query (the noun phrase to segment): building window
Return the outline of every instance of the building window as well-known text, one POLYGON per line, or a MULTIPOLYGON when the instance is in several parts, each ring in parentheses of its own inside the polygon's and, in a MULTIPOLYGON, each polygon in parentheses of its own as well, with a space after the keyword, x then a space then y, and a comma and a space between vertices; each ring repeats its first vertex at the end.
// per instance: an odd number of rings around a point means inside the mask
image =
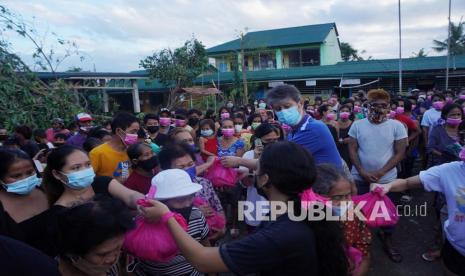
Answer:
POLYGON ((306 66, 314 66, 320 64, 320 52, 319 48, 313 48, 309 49, 299 49, 287 50, 283 50, 283 68, 290 68, 306 66))
POLYGON ((294 50, 287 50, 283 51, 283 66, 284 68, 288 68, 299 67, 300 65, 300 50, 298 49, 294 50))
POLYGON ((259 54, 260 58, 260 69, 264 70, 265 69, 275 69, 276 67, 276 61, 275 54, 273 53, 261 53, 259 54))
POLYGON ((312 66, 319 65, 320 63, 320 52, 318 48, 316 49, 301 49, 301 56, 302 66, 312 66))

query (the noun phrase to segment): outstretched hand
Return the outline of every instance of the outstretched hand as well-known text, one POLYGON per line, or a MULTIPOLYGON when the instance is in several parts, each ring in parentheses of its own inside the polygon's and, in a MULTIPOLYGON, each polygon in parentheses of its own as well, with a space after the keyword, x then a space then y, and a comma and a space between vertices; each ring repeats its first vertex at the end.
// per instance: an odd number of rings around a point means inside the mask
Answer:
POLYGON ((150 222, 158 222, 164 214, 170 212, 169 208, 163 203, 159 201, 151 199, 148 199, 145 201, 151 205, 146 207, 142 206, 141 205, 140 210, 145 219, 150 222))
POLYGON ((382 195, 386 195, 388 192, 389 194, 389 192, 391 188, 391 184, 383 184, 374 183, 370 184, 370 191, 374 191, 378 187, 382 189, 382 195))

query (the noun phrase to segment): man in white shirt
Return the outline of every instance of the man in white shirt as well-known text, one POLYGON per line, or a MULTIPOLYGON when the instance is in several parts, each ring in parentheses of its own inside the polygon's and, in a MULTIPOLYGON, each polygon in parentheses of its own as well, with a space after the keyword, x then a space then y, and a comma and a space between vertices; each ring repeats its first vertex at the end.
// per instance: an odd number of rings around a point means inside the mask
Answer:
POLYGON ((440 94, 436 94, 432 96, 432 107, 424 113, 421 123, 422 128, 423 132, 423 136, 426 146, 428 143, 428 137, 431 130, 438 122, 438 121, 441 117, 441 109, 443 108, 445 101, 444 95, 440 94))

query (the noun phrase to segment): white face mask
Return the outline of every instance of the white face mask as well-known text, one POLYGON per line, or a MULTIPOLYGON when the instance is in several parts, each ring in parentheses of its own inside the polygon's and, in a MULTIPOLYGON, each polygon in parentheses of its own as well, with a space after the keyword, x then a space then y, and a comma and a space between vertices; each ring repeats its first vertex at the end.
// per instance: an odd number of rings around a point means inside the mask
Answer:
POLYGON ((235 125, 234 128, 235 128, 235 132, 237 133, 241 132, 243 128, 242 125, 235 125))

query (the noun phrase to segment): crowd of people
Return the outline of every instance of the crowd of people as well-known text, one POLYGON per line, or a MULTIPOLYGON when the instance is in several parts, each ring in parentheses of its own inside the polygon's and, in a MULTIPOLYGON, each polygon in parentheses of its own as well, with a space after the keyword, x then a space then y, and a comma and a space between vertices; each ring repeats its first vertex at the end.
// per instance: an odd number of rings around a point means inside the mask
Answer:
POLYGON ((286 212, 275 221, 260 221, 258 211, 243 221, 238 220, 238 202, 278 201, 294 203, 294 212, 302 212, 300 195, 308 189, 332 201, 332 212, 340 216, 346 212, 341 203, 380 186, 389 197, 392 192, 403 192, 400 202, 407 203, 413 199, 408 189, 421 188, 435 193, 434 208, 438 231, 436 241, 421 257, 426 261, 435 261, 441 258, 447 275, 465 275, 465 107, 465 91, 413 90, 406 96, 395 96, 382 89, 359 91, 345 99, 335 94, 308 100, 293 85, 281 85, 268 90, 265 98, 243 106, 236 106, 231 100, 217 111, 179 108, 172 110, 163 108, 157 113, 145 114, 142 121, 130 113, 120 112, 108 121, 97 121, 88 113, 79 113, 67 126, 62 118, 55 118, 47 130, 20 124, 11 129, 0 128, 0 252, 5 275, 184 275, 198 275, 226 272, 242 275, 366 275, 369 269, 373 235, 381 240, 384 252, 395 263, 402 263, 403 257, 392 241, 394 226, 371 229, 362 221, 293 221, 286 212), (176 255, 164 261, 145 259, 125 249, 125 237, 137 227, 136 218, 166 227, 178 248, 176 255), (349 255, 348 248, 356 248, 363 258, 357 264, 349 255), (226 174, 231 183, 218 183, 211 175, 226 174))

